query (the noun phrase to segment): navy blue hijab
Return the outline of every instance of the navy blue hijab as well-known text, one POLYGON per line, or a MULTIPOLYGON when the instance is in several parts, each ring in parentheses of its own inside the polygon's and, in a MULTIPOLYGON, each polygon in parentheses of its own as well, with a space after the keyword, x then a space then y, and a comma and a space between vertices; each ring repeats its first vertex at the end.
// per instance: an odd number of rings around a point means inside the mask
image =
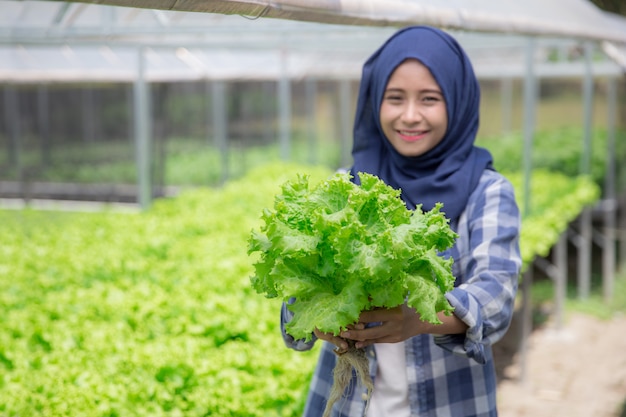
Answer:
POLYGON ((350 172, 356 177, 352 180, 359 183, 357 172, 367 172, 378 176, 389 185, 402 191, 401 195, 410 210, 421 204, 423 210, 428 211, 441 201, 447 218, 456 220, 464 210, 470 194, 476 186, 485 168, 492 169, 492 157, 487 150, 474 146, 479 123, 480 88, 469 59, 456 40, 446 33, 433 27, 416 26, 400 30, 384 43, 364 64, 357 105, 354 129, 353 159, 354 164, 350 172), (441 89, 445 100, 448 119, 447 131, 439 144, 424 154, 416 157, 405 157, 398 153, 384 136, 380 123, 379 112, 386 85, 393 71, 404 61, 412 58, 418 60, 428 68, 441 89))

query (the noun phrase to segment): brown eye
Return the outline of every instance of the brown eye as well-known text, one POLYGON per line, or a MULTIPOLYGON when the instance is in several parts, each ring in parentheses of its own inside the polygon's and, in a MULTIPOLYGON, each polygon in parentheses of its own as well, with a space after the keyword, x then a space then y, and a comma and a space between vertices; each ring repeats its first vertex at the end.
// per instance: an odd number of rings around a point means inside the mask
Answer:
POLYGON ((383 98, 387 101, 398 102, 402 100, 402 96, 395 94, 391 94, 386 96, 383 98))

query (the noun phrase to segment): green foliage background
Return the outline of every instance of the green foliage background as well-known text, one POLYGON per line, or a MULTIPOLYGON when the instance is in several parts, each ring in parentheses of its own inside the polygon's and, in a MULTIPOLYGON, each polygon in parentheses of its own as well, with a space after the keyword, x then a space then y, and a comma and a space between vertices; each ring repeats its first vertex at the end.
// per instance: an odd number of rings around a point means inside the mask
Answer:
MULTIPOLYGON (((310 175, 312 184, 331 174, 330 168, 275 163, 250 171, 246 176, 219 189, 197 189, 168 200, 158 200, 149 211, 138 213, 64 213, 29 210, 0 212, 0 416, 82 416, 91 417, 142 416, 299 416, 318 350, 302 353, 285 349, 279 331, 279 300, 268 300, 251 290, 252 261, 247 255, 247 239, 252 228, 259 228, 261 209, 271 206, 280 184, 301 172, 310 175)), ((526 260, 542 252, 584 205, 592 203, 599 194, 595 183, 546 172, 536 174, 532 214, 524 218, 522 244, 526 260), (554 203, 568 201, 566 209, 554 203)), ((518 174, 507 174, 519 190, 521 180, 518 174)))
MULTIPOLYGON (((246 254, 249 229, 258 226, 261 208, 270 205, 279 185, 292 170, 282 166, 251 173, 247 179, 216 190, 195 190, 172 200, 160 200, 149 212, 134 214, 107 213, 75 214, 26 211, 0 211, 1 236, 0 273, 0 416, 247 416, 298 415, 316 352, 298 354, 284 349, 278 326, 278 303, 256 295, 248 284, 252 265, 246 254)), ((328 175, 328 168, 306 168, 313 178, 328 175)))
MULTIPOLYGON (((226 170, 230 179, 240 178, 249 171, 270 161, 281 160, 280 146, 276 142, 255 145, 231 144, 226 155, 222 155, 219 149, 205 139, 201 140, 184 137, 174 137, 163 143, 155 143, 155 147, 163 149, 163 166, 155 169, 160 173, 153 180, 167 186, 203 186, 220 184, 226 170)), ((49 163, 42 164, 40 152, 36 147, 24 148, 21 162, 30 179, 38 181, 92 183, 135 184, 137 172, 132 142, 97 142, 65 144, 52 149, 49 163)), ((580 127, 563 127, 537 131, 533 143, 533 168, 555 171, 574 177, 581 173, 581 160, 584 153, 583 139, 584 133, 580 127)), ((524 142, 522 133, 515 132, 510 134, 480 137, 476 143, 490 150, 493 154, 497 169, 508 173, 522 170, 524 142)), ((312 144, 301 134, 293 139, 291 145, 290 160, 296 163, 313 163, 335 169, 340 167, 340 142, 333 140, 320 140, 312 144)), ((597 127, 592 133, 592 147, 590 151, 590 176, 599 185, 603 186, 607 156, 607 131, 597 127)), ((615 156, 626 155, 626 131, 617 130, 615 156)), ((626 184, 626 169, 618 165, 618 186, 623 188, 626 184)), ((5 172, 6 179, 17 179, 17 172, 5 172)), ((6 150, 0 147, 0 157, 8 157, 2 153, 6 150)))
MULTIPOLYGON (((582 158, 589 158, 589 177, 595 181, 600 187, 604 185, 607 163, 608 132, 604 128, 596 128, 592 133, 591 147, 588 155, 585 155, 583 130, 578 127, 562 127, 537 132, 532 143, 532 168, 553 171, 572 177, 580 175, 582 171, 582 158)), ((523 169, 523 158, 524 140, 522 132, 515 132, 510 134, 479 138, 476 143, 490 150, 494 158, 496 168, 501 171, 510 172, 517 172, 523 169)), ((614 155, 619 159, 620 155, 626 155, 626 131, 618 130, 616 134, 614 155)), ((618 179, 621 185, 626 185, 626 170, 618 166, 618 179)))

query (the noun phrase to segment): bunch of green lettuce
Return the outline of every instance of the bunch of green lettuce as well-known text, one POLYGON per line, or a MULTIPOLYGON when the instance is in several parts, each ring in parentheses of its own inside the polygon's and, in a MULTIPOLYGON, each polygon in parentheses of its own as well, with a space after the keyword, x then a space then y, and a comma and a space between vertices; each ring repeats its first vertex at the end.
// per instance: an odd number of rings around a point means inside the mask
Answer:
POLYGON ((286 301, 296 299, 288 307, 295 315, 286 328, 287 332, 297 339, 310 340, 314 328, 337 335, 345 327, 356 322, 361 312, 376 307, 395 307, 405 302, 416 310, 424 321, 439 323, 437 312, 443 311, 450 315, 452 308, 443 295, 453 287, 454 278, 451 272, 452 258, 445 259, 437 253, 452 246, 457 236, 450 228, 439 204, 429 212, 422 212, 421 207, 410 211, 400 197, 400 192, 387 185, 377 177, 369 174, 359 173, 361 186, 352 183, 350 173, 337 173, 310 190, 307 175, 300 175, 282 185, 282 193, 275 197, 274 210, 265 209, 262 215, 263 225, 259 231, 253 230, 249 239, 248 254, 260 252, 251 281, 256 292, 269 298, 280 297, 286 301))

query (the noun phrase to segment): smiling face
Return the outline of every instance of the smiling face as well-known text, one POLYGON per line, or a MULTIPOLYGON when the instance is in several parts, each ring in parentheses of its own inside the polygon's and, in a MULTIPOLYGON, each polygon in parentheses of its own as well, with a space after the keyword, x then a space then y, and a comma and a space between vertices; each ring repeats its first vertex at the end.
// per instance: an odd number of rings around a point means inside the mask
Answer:
POLYGON ((411 157, 419 156, 434 148, 443 138, 447 129, 447 111, 443 93, 428 68, 415 59, 405 61, 397 67, 390 77, 384 93, 380 109, 380 122, 383 132, 388 140, 398 153, 404 156, 411 157))

